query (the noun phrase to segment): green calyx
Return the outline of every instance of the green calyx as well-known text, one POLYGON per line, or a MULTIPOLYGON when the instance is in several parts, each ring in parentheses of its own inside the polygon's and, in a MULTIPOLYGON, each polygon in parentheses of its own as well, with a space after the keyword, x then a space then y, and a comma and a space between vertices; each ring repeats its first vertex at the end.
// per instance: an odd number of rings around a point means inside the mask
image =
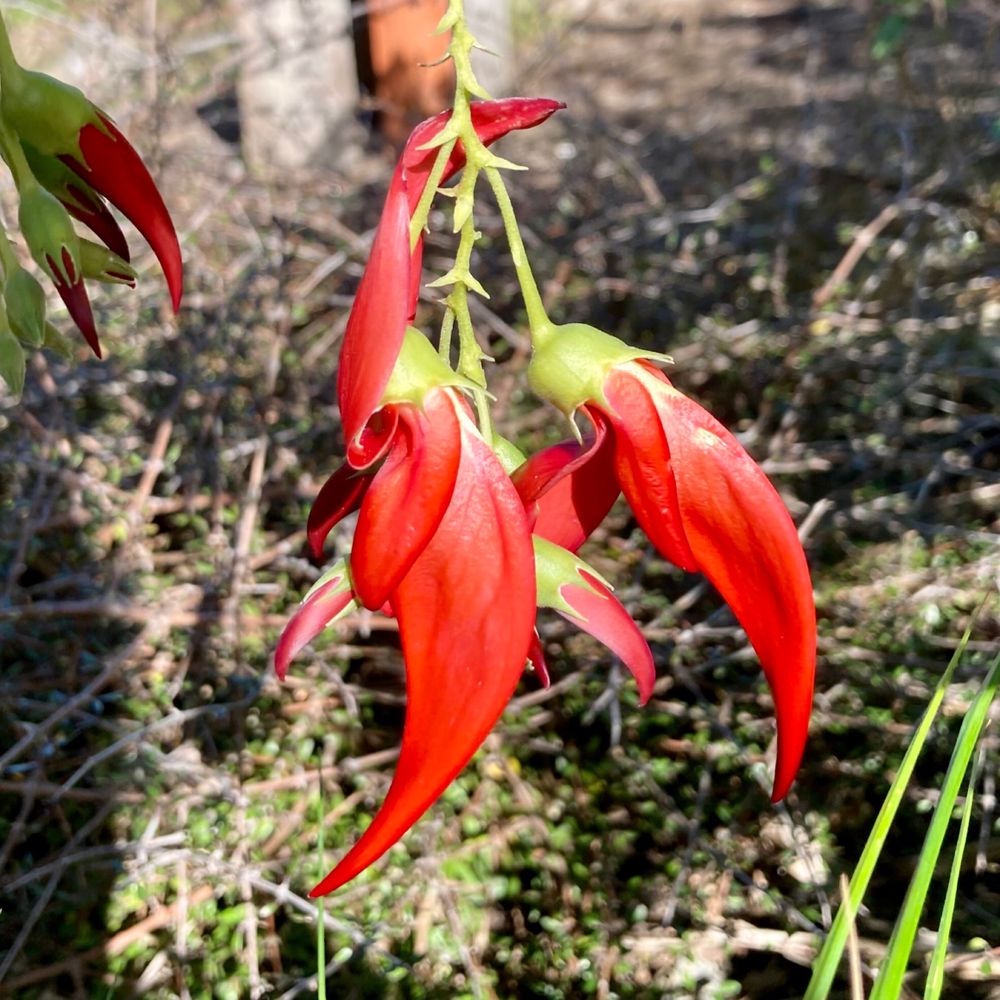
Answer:
POLYGON ((88 123, 103 129, 99 111, 79 89, 41 72, 26 70, 9 60, 3 60, 0 64, 0 109, 6 122, 21 138, 43 155, 69 155, 82 162, 79 141, 79 133, 88 123))
POLYGON ((584 575, 585 573, 598 580, 610 590, 611 586, 590 566, 571 552, 534 534, 532 538, 535 557, 537 598, 536 603, 538 607, 550 608, 579 620, 585 620, 562 596, 561 589, 568 585, 575 585, 597 594, 597 590, 584 575))
POLYGON ((493 450, 500 462, 505 473, 509 476, 526 461, 526 456, 511 441, 495 433, 492 442, 493 450))
POLYGON ((81 277, 80 242, 68 213, 59 200, 34 181, 20 189, 19 222, 23 236, 35 261, 54 282, 73 286, 81 277))
POLYGON ((538 396, 550 402, 569 417, 586 402, 605 403, 603 385, 610 369, 633 360, 650 359, 669 363, 671 359, 659 353, 632 348, 617 338, 586 324, 574 323, 549 327, 543 338, 535 338, 533 355, 528 370, 529 385, 538 396))
POLYGON ((32 274, 19 265, 14 268, 5 281, 3 292, 5 308, 11 331, 21 341, 33 347, 41 346, 45 342, 46 328, 46 301, 44 289, 32 274))
POLYGON ((80 259, 82 274, 86 278, 108 283, 126 284, 134 287, 137 277, 137 272, 129 263, 105 246, 84 238, 80 238, 80 259))
POLYGON ((432 389, 447 386, 453 386, 474 391, 479 389, 474 383, 453 371, 433 347, 428 339, 414 327, 407 327, 402 347, 381 400, 381 405, 406 402, 421 405, 427 393, 432 389))
POLYGON ((55 156, 42 153, 32 145, 22 139, 20 143, 26 160, 31 171, 40 184, 65 203, 71 203, 76 207, 83 210, 92 209, 91 205, 74 192, 90 191, 88 185, 62 161, 55 156))
MULTIPOLYGON (((311 587, 302 599, 301 603, 305 603, 320 589, 331 583, 336 583, 330 595, 342 593, 353 588, 348 563, 344 558, 340 558, 327 568, 311 587)), ((354 605, 349 605, 342 614, 346 614, 348 610, 353 609, 354 605)))

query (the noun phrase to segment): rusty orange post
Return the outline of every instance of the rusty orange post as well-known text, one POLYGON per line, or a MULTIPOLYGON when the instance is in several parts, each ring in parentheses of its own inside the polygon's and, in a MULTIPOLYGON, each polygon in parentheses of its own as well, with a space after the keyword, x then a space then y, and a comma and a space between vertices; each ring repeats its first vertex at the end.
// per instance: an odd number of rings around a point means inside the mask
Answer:
POLYGON ((447 35, 433 35, 434 30, 447 8, 447 0, 377 0, 370 3, 367 18, 374 96, 379 110, 381 131, 393 142, 401 144, 416 121, 441 110, 450 104, 454 83, 451 62, 439 63, 446 51, 449 39, 447 35))

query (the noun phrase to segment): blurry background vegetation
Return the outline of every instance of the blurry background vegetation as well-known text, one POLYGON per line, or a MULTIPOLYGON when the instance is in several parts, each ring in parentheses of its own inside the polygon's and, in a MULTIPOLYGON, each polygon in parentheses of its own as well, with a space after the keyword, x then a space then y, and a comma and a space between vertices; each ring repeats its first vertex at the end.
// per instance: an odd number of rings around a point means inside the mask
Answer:
MULTIPOLYGON (((569 107, 538 132, 507 139, 503 154, 532 166, 510 182, 555 318, 587 320, 675 357, 675 381, 735 430, 773 478, 806 537, 820 615, 820 662, 811 744, 788 802, 768 805, 772 707, 756 663, 714 592, 655 557, 623 508, 584 552, 614 583, 653 644, 661 679, 646 709, 603 650, 550 619, 544 631, 556 683, 545 693, 528 677, 486 747, 401 846, 327 903, 330 995, 337 998, 800 997, 843 872, 851 870, 913 725, 976 605, 991 593, 858 921, 862 958, 877 965, 905 888, 960 717, 1000 634, 996 593, 1000 489, 1000 13, 994 0, 627 0, 515 2, 516 91, 565 99, 569 107)), ((334 403, 334 359, 393 159, 377 140, 336 148, 306 171, 264 180, 245 169, 232 129, 214 132, 207 120, 229 106, 242 52, 231 3, 73 1, 5 4, 24 61, 76 82, 113 113, 149 160, 179 224, 187 262, 187 301, 175 326, 152 257, 140 255, 141 287, 95 296, 108 360, 33 358, 22 403, 0 396, 0 991, 13 997, 291 998, 313 992, 316 911, 305 892, 368 822, 389 783, 403 715, 403 673, 392 623, 365 613, 323 636, 279 686, 268 662, 277 632, 319 570, 304 555, 307 507, 342 449, 334 403), (323 779, 327 859, 317 857, 323 779)), ((1000 817, 996 816, 997 734, 988 734, 947 979, 948 996, 1000 997, 1000 817)), ((479 271, 494 297, 478 313, 493 354, 502 430, 527 449, 563 435, 559 420, 524 394, 525 343, 498 217, 484 198, 479 271)), ((440 274, 451 250, 438 217, 425 263, 440 274)), ((920 948, 910 984, 921 989, 920 948)))

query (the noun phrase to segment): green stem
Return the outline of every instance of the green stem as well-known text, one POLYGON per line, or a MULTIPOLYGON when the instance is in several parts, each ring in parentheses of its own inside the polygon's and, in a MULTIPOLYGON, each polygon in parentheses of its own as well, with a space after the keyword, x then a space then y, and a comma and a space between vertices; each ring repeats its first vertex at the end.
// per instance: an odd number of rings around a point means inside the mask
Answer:
POLYGON ((509 245, 511 257, 514 266, 527 314, 531 336, 536 348, 554 332, 554 327, 547 314, 529 262, 512 203, 499 170, 494 167, 487 167, 485 173, 494 193, 502 218, 509 245))
POLYGON ((473 220, 470 216, 462 225, 459 247, 457 251, 454 271, 456 280, 447 302, 459 332, 459 354, 457 372, 481 388, 475 394, 480 430, 487 442, 492 443, 493 433, 486 392, 486 378, 482 362, 485 356, 476 337, 468 304, 468 286, 461 276, 469 274, 472 251, 478 235, 475 229, 473 220))
POLYGON ((18 137, 0 115, 0 154, 10 170, 14 180, 16 188, 20 193, 26 187, 37 183, 26 158, 18 137))
POLYGON ((446 167, 457 140, 453 139, 440 147, 426 184, 410 221, 410 246, 412 252, 427 222, 432 204, 441 182, 446 167))
MULTIPOLYGON (((456 192, 455 209, 455 230, 461 233, 453 269, 448 273, 452 288, 446 300, 447 312, 442 323, 439 353, 449 364, 453 330, 457 326, 459 343, 458 372, 481 388, 474 392, 480 431, 488 443, 492 443, 493 431, 486 390, 486 377, 482 362, 485 356, 476 338, 468 303, 469 287, 480 288, 470 272, 471 256, 477 238, 472 211, 473 196, 477 179, 489 156, 473 127, 470 104, 473 96, 488 96, 476 80, 470 57, 475 41, 465 22, 463 0, 450 0, 439 30, 452 30, 448 51, 455 67, 456 85, 451 119, 446 127, 449 140, 439 151, 432 174, 414 217, 414 222, 425 222, 430 203, 456 142, 461 142, 466 161, 462 180, 456 192), (427 204, 422 220, 418 217, 425 199, 427 204)), ((420 230, 411 224, 411 242, 420 230)))
POLYGON ((0 16, 0 84, 13 86, 21 69, 15 57, 5 22, 1 13, 0 16))
POLYGON ((5 280, 12 275, 19 265, 18 261, 6 232, 0 231, 0 269, 5 280))
POLYGON ((455 323, 455 314, 449 306, 445 311, 442 322, 439 338, 439 356, 451 367, 451 353, 452 335, 455 323))

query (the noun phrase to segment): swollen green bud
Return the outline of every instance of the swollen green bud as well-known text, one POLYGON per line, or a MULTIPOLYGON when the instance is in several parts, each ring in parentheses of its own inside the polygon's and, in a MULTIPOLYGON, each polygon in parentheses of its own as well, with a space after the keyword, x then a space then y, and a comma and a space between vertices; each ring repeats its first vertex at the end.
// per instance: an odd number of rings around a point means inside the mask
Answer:
POLYGON ((75 285, 80 280, 81 270, 79 238, 76 233, 69 215, 57 198, 35 182, 20 190, 19 221, 23 236, 35 261, 56 284, 75 285))
POLYGON ((82 273, 85 278, 92 279, 107 283, 121 283, 134 288, 138 274, 131 265, 117 254, 102 245, 84 238, 80 238, 80 257, 82 273))
POLYGON ((34 276, 23 267, 18 266, 7 279, 4 288, 4 301, 10 328, 18 339, 31 346, 36 347, 43 344, 45 337, 45 326, 46 304, 44 289, 34 276))
POLYGON ((433 347, 428 339, 414 327, 407 327, 402 347, 381 400, 382 404, 405 402, 421 404, 429 389, 444 386, 453 386, 473 390, 477 388, 472 382, 454 372, 433 347))
POLYGON ((24 352, 18 340, 4 323, 0 328, 0 376, 6 383, 10 391, 14 396, 19 398, 23 390, 26 366, 24 352))
POLYGON ((634 360, 642 359, 671 360, 664 355, 630 347, 620 340, 587 324, 573 323, 555 327, 535 349, 528 370, 529 385, 535 393, 569 416, 580 406, 589 401, 604 403, 603 386, 607 375, 612 367, 634 360))

